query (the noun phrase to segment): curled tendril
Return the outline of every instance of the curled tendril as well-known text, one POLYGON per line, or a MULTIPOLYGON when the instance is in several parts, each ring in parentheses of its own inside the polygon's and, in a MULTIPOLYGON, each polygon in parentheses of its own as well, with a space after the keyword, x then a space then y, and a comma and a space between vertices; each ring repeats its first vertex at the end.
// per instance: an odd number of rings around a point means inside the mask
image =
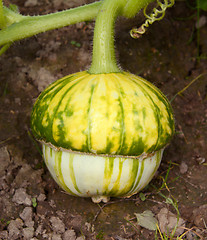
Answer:
POLYGON ((146 18, 145 22, 138 28, 133 28, 130 32, 131 37, 135 38, 136 39, 140 37, 141 35, 145 33, 147 27, 149 27, 149 25, 156 21, 160 21, 165 16, 165 12, 168 7, 172 7, 174 5, 174 1, 176 0, 164 0, 164 3, 159 0, 157 0, 157 8, 153 8, 153 9, 150 15, 149 15, 146 13, 148 4, 145 8, 144 7, 143 13, 146 18))

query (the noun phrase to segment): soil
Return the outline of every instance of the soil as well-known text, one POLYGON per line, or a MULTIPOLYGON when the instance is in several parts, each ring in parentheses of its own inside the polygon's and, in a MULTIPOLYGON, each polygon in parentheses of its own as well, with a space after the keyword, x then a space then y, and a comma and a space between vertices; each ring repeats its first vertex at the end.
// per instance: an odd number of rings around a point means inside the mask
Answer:
MULTIPOLYGON (((119 18, 116 27, 116 50, 120 65, 123 69, 142 76, 160 88, 172 103, 176 124, 176 133, 170 145, 166 148, 161 165, 154 179, 143 191, 127 199, 114 198, 107 204, 94 204, 89 198, 78 198, 65 194, 53 180, 45 166, 40 153, 40 146, 33 138, 30 131, 30 114, 36 98, 47 85, 62 76, 89 68, 91 60, 93 29, 94 22, 80 23, 57 30, 44 33, 16 43, 0 58, 0 170, 0 239, 69 239, 103 239, 107 240, 142 239, 155 239, 156 235, 161 239, 159 231, 149 230, 146 225, 138 224, 135 214, 150 210, 158 221, 160 232, 171 232, 176 223, 179 216, 178 228, 175 235, 183 235, 181 239, 207 239, 207 74, 207 12, 200 11, 200 16, 204 21, 197 25, 196 10, 188 7, 185 1, 178 1, 175 6, 167 11, 164 20, 154 23, 144 35, 137 40, 131 38, 128 31, 134 26, 139 26, 144 19, 141 13, 135 18, 130 20, 119 18), (197 77, 196 81, 181 94, 175 95, 190 84, 197 77)), ((30 15, 43 14, 81 5, 93 1, 49 1, 45 0, 37 1, 31 0, 25 1, 15 0, 11 2, 18 5, 21 13, 30 15)))

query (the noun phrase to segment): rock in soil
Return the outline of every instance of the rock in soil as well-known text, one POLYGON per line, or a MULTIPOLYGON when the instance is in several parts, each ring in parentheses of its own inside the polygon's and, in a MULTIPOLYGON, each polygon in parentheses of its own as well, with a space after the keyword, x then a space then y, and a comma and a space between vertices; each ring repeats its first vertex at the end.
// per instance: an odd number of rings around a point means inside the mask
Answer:
POLYGON ((4 240, 8 239, 8 233, 5 229, 4 231, 0 231, 0 239, 4 240))
POLYGON ((62 240, 61 235, 59 234, 55 234, 52 236, 52 240, 62 240))
POLYGON ((37 197, 38 202, 40 202, 45 201, 46 197, 46 195, 42 193, 37 197))
POLYGON ((85 240, 85 237, 83 236, 81 236, 76 239, 77 240, 85 240))
POLYGON ((38 1, 36 0, 27 0, 24 5, 26 7, 33 7, 37 5, 38 3, 38 1))
POLYGON ((31 196, 30 196, 27 194, 25 189, 24 188, 20 188, 16 190, 14 195, 12 201, 18 204, 23 204, 29 206, 33 205, 32 204, 31 196))
POLYGON ((21 230, 23 226, 23 221, 19 218, 15 219, 17 220, 11 220, 10 224, 8 225, 9 239, 14 240, 19 239, 19 238, 21 235, 21 230))
POLYGON ((66 231, 63 235, 63 240, 76 240, 76 234, 74 230, 66 230, 66 231))
POLYGON ((195 209, 194 211, 193 209, 193 220, 195 225, 200 228, 206 228, 207 218, 207 204, 201 206, 200 207, 195 209))
POLYGON ((180 165, 180 172, 181 174, 185 174, 188 170, 188 166, 183 160, 180 165))
POLYGON ((20 215, 21 219, 24 220, 24 224, 28 227, 33 227, 34 225, 34 221, 32 220, 33 216, 33 211, 32 207, 25 207, 23 211, 20 215))
POLYGON ((0 147, 0 176, 3 176, 5 171, 10 163, 10 159, 9 152, 8 152, 6 147, 2 147, 1 149, 0 147))
POLYGON ((26 227, 28 228, 23 228, 22 235, 23 235, 23 239, 28 240, 30 240, 34 235, 34 228, 32 227, 26 227))
POLYGON ((57 233, 64 233, 65 231, 65 225, 60 218, 56 217, 55 218, 54 216, 50 218, 50 220, 52 227, 53 231, 57 233))

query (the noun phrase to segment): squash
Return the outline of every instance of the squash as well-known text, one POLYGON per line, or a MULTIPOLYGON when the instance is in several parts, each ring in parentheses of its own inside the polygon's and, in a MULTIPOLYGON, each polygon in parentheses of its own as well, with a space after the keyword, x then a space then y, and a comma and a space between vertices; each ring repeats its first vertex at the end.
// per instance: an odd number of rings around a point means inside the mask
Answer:
POLYGON ((83 72, 75 73, 58 80, 52 84, 40 94, 33 108, 31 122, 32 131, 35 137, 42 143, 44 159, 47 166, 51 174, 57 183, 68 193, 76 196, 91 197, 94 202, 107 201, 111 196, 116 197, 124 197, 133 195, 145 187, 153 177, 160 163, 164 149, 171 139, 174 133, 174 121, 171 106, 167 99, 158 88, 149 82, 138 76, 125 72, 101 74, 92 74, 84 70, 83 72))

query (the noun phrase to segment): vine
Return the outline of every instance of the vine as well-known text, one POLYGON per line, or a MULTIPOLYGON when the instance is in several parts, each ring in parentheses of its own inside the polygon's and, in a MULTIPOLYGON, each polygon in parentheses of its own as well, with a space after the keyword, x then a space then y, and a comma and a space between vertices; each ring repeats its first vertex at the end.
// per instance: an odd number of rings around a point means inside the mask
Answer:
POLYGON ((164 0, 164 3, 163 3, 159 0, 157 0, 157 8, 153 8, 153 9, 150 15, 149 15, 146 13, 148 5, 145 6, 143 10, 143 13, 146 18, 145 22, 138 28, 133 28, 130 32, 131 37, 135 38, 136 39, 140 37, 140 35, 144 34, 146 32, 146 28, 148 28, 151 23, 152 25, 155 21, 159 21, 163 19, 164 18, 166 9, 173 6, 174 4, 174 0, 164 0))
MULTIPOLYGON (((102 9, 102 5, 107 7, 108 5, 116 3, 118 8, 116 13, 116 6, 114 6, 114 11, 115 15, 113 16, 114 20, 112 21, 111 30, 117 16, 123 16, 127 18, 133 17, 139 12, 141 8, 144 8, 144 14, 147 18, 144 24, 138 29, 132 29, 130 33, 133 38, 138 38, 139 34, 143 34, 146 28, 156 20, 160 20, 164 17, 166 9, 174 4, 174 0, 163 0, 165 3, 159 2, 162 0, 157 0, 158 7, 153 9, 152 13, 149 15, 146 14, 147 5, 156 0, 118 0, 120 1, 106 0, 98 1, 93 3, 71 9, 65 10, 59 12, 38 16, 24 16, 18 12, 18 7, 12 4, 8 7, 3 6, 3 0, 0 0, 0 55, 4 53, 11 45, 15 41, 30 37, 40 33, 59 28, 67 26, 73 24, 84 21, 89 21, 95 19, 99 15, 105 15, 103 14, 99 14, 102 10, 104 14, 105 9, 102 9)), ((111 47, 113 44, 113 35, 108 43, 111 47)), ((120 69, 114 65, 110 69, 116 69, 117 72, 120 69)), ((112 18, 109 16, 105 18, 106 23, 112 18)), ((107 34, 107 37, 111 35, 110 30, 107 34)), ((96 60, 94 60, 94 64, 98 64, 96 60)), ((106 28, 103 24, 102 29, 106 28)), ((97 30, 98 34, 102 31, 97 30)), ((114 58, 113 53, 110 57, 114 58)), ((93 72, 93 65, 91 70, 93 72)))

